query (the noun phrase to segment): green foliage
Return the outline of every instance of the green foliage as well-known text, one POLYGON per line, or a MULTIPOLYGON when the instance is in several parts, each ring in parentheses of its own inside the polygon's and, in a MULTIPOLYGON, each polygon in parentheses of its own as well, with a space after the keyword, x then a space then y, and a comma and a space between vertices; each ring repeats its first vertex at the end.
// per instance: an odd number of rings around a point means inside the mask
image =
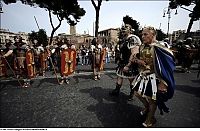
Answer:
POLYGON ((198 20, 200 17, 200 0, 193 9, 193 17, 196 19, 194 20, 198 20))
POLYGON ((33 32, 28 34, 29 36, 29 40, 32 41, 32 44, 34 40, 37 40, 39 44, 43 44, 43 46, 47 46, 48 42, 48 37, 45 30, 44 29, 40 29, 38 32, 32 31, 33 32))
POLYGON ((193 0, 176 0, 177 4, 182 5, 189 6, 193 0))
POLYGON ((29 39, 33 44, 33 41, 39 39, 37 37, 37 33, 34 31, 32 31, 32 32, 28 34, 29 38, 29 39))
POLYGON ((171 9, 175 9, 179 6, 190 6, 192 3, 195 4, 194 9, 193 7, 193 11, 192 14, 191 12, 189 16, 194 18, 194 21, 198 20, 200 17, 200 0, 168 0, 170 1, 169 6, 171 9))
POLYGON ((186 39, 189 34, 193 24, 193 22, 199 20, 200 16, 200 0, 168 0, 170 1, 169 4, 169 8, 174 9, 178 8, 179 7, 180 7, 184 9, 188 10, 188 9, 181 7, 184 6, 190 6, 191 4, 195 5, 193 9, 192 13, 189 14, 189 17, 191 17, 187 30, 185 37, 186 39))
POLYGON ((192 2, 195 2, 195 0, 168 0, 170 1, 169 5, 171 9, 174 9, 178 7, 179 6, 183 6, 181 5, 187 6, 191 5, 192 2))
POLYGON ((156 29, 157 34, 156 38, 158 41, 162 41, 163 39, 167 37, 167 36, 162 30, 158 29, 156 29))
MULTIPOLYGON (((74 25, 78 22, 79 22, 80 18, 86 14, 85 10, 79 6, 77 0, 19 0, 24 4, 29 5, 31 6, 43 8, 47 10, 52 12, 53 14, 58 16, 60 21, 61 20, 66 19, 68 23, 74 25), (71 17, 69 16, 73 16, 73 20, 71 17)), ((16 3, 17 0, 3 0, 5 4, 16 3)))
POLYGON ((44 29, 40 29, 37 33, 38 37, 38 42, 44 44, 42 45, 47 46, 48 42, 48 37, 45 30, 44 29))

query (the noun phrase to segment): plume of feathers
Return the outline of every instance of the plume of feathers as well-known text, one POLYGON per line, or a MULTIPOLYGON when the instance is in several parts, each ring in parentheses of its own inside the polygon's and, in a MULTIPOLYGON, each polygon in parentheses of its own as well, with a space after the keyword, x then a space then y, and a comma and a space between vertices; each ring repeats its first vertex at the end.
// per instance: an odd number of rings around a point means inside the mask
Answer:
POLYGON ((136 20, 133 20, 133 18, 127 15, 124 17, 123 16, 123 20, 124 24, 128 24, 131 25, 132 29, 136 30, 140 27, 139 26, 136 20))

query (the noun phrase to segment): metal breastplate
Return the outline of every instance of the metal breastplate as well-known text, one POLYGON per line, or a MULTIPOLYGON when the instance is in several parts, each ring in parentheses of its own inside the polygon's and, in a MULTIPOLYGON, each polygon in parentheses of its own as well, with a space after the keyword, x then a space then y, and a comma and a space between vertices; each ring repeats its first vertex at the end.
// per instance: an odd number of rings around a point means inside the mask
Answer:
POLYGON ((25 50, 21 49, 17 49, 16 54, 17 57, 25 57, 26 55, 26 54, 25 50))
POLYGON ((57 47, 55 51, 55 55, 56 57, 60 57, 61 56, 62 48, 58 47, 57 47))
POLYGON ((101 50, 103 49, 100 48, 96 48, 95 51, 96 54, 101 54, 101 50))
POLYGON ((140 59, 144 61, 145 61, 146 65, 145 67, 141 67, 141 70, 144 71, 154 72, 153 59, 153 50, 151 50, 151 47, 144 47, 140 52, 140 59))

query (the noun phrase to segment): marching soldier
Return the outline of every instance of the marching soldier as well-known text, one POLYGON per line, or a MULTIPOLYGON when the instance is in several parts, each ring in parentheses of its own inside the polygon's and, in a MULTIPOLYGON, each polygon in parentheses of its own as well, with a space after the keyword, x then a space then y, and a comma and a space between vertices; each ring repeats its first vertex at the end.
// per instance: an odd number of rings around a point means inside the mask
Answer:
POLYGON ((100 79, 100 71, 104 70, 103 69, 105 56, 106 52, 104 48, 102 47, 101 40, 98 38, 94 38, 92 42, 91 49, 93 57, 92 62, 92 66, 94 78, 95 81, 99 79, 100 79))
POLYGON ((142 32, 142 36, 143 44, 140 46, 139 57, 135 57, 131 60, 139 65, 139 67, 140 74, 138 74, 134 80, 133 85, 134 93, 137 98, 143 103, 144 107, 144 109, 140 112, 141 116, 146 115, 146 118, 144 124, 143 122, 143 126, 148 127, 150 127, 154 125, 156 121, 155 116, 155 112, 157 107, 157 105, 161 112, 159 113, 163 114, 163 110, 165 112, 169 112, 169 110, 164 103, 165 102, 169 99, 173 97, 174 91, 175 83, 173 75, 173 72, 175 68, 175 63, 173 54, 171 50, 160 44, 161 43, 156 40, 156 30, 152 27, 145 27, 142 32))
POLYGON ((120 92, 120 89, 122 85, 123 81, 124 78, 128 79, 130 83, 130 87, 131 91, 130 92, 129 99, 127 100, 132 100, 133 96, 132 83, 135 77, 138 73, 138 69, 137 64, 133 63, 132 62, 133 57, 136 57, 136 55, 139 51, 139 45, 141 45, 141 42, 139 37, 135 35, 132 34, 133 30, 133 24, 134 22, 132 18, 128 16, 124 16, 126 17, 123 17, 124 27, 123 25, 120 32, 121 34, 119 44, 119 51, 120 55, 117 65, 118 63, 117 71, 116 69, 117 78, 116 87, 113 91, 109 93, 112 96, 118 96, 120 92))

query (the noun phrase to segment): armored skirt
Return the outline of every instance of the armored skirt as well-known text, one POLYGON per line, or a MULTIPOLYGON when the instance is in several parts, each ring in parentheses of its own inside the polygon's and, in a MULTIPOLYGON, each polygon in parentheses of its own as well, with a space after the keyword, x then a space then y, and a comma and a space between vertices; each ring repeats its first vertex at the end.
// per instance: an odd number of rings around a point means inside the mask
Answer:
POLYGON ((138 93, 144 97, 148 96, 149 97, 150 97, 155 100, 156 100, 157 86, 159 82, 159 81, 156 77, 155 73, 147 74, 140 73, 134 80, 133 85, 134 90, 138 92, 138 93))
POLYGON ((138 73, 138 65, 137 64, 133 64, 130 66, 128 71, 126 72, 123 71, 123 70, 126 65, 127 64, 120 64, 122 63, 118 64, 118 68, 117 66, 116 72, 117 76, 124 78, 134 78, 138 73))
POLYGON ((132 34, 130 35, 126 38, 121 40, 120 42, 119 40, 119 51, 120 49, 119 57, 120 55, 118 66, 116 70, 117 77, 118 76, 124 78, 134 78, 138 73, 138 66, 137 64, 133 64, 133 63, 129 66, 129 70, 126 72, 123 71, 124 67, 129 63, 129 60, 132 54, 132 50, 134 50, 135 54, 139 53, 139 45, 141 45, 141 41, 140 41, 139 37, 138 37, 135 35, 132 34))

